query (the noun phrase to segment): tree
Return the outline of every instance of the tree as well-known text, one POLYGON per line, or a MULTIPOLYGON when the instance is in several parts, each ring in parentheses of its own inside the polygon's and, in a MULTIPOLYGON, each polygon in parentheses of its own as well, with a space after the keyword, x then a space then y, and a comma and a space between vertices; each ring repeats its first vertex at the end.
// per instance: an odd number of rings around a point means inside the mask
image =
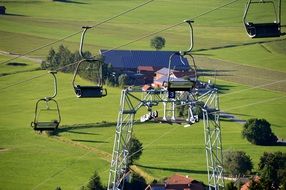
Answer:
POLYGON ((253 165, 250 156, 245 153, 246 152, 240 151, 228 151, 224 153, 223 162, 224 160, 224 167, 227 173, 228 173, 232 176, 244 175, 245 174, 249 173, 253 169, 253 165))
POLYGON ((243 128, 242 133, 243 138, 245 138, 250 142, 253 144, 260 145, 272 145, 276 143, 278 139, 274 134, 271 129, 270 127, 270 123, 268 122, 264 119, 250 119, 244 124, 243 128))
POLYGON ((126 74, 122 74, 118 77, 118 81, 119 87, 123 88, 126 84, 127 86, 128 76, 126 74))
POLYGON ((143 144, 135 137, 131 137, 131 138, 128 145, 128 149, 130 157, 129 160, 129 164, 127 165, 132 165, 134 161, 134 160, 138 160, 142 154, 143 152, 143 144))
POLYGON ((160 36, 156 36, 150 40, 150 45, 151 47, 157 49, 155 50, 159 50, 162 49, 165 45, 166 40, 162 37, 160 36))
POLYGON ((226 182, 225 190, 238 190, 238 188, 236 187, 234 182, 232 181, 227 183, 226 182))
POLYGON ((250 190, 261 190, 265 188, 263 186, 259 179, 258 177, 257 179, 257 175, 256 177, 252 178, 249 183, 248 188, 250 190))
POLYGON ((283 187, 283 183, 285 186, 286 176, 286 153, 278 152, 272 153, 268 153, 266 152, 261 156, 260 161, 258 166, 259 168, 261 178, 261 182, 263 185, 265 189, 277 189, 282 185, 283 187))
POLYGON ((126 182, 124 186, 124 190, 144 190, 146 188, 147 184, 144 178, 141 176, 135 173, 131 173, 133 174, 130 174, 130 181, 126 182))
POLYGON ((91 178, 90 179, 86 187, 87 190, 105 190, 107 189, 103 186, 101 182, 100 177, 96 171, 95 171, 91 178))
POLYGON ((46 59, 46 61, 44 61, 41 65, 42 69, 46 69, 48 68, 52 70, 57 68, 58 67, 57 63, 58 65, 56 58, 56 53, 54 49, 52 47, 49 51, 48 55, 46 59))

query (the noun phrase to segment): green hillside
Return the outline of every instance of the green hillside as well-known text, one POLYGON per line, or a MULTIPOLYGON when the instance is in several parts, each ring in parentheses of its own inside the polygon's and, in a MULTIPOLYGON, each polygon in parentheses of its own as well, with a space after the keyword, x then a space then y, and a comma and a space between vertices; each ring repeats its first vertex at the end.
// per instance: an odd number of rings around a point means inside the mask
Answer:
MULTIPOLYGON (((8 65, 4 62, 15 57, 15 55, 25 53, 65 37, 80 30, 82 25, 93 25, 144 2, 140 0, 109 1, 101 0, 93 0, 63 2, 47 0, 31 1, 19 0, 15 1, 1 1, 0 5, 6 5, 8 15, 0 15, 0 92, 1 103, 0 118, 0 189, 55 189, 58 185, 63 189, 77 189, 86 184, 95 170, 99 173, 103 183, 107 183, 121 89, 117 88, 108 88, 108 96, 100 99, 77 99, 74 94, 71 82, 72 74, 58 73, 58 95, 56 99, 59 104, 62 117, 62 122, 56 136, 35 133, 30 126, 34 116, 35 106, 37 100, 51 94, 53 89, 53 82, 47 71, 37 70, 40 66, 39 59, 45 59, 50 48, 56 48, 62 43, 73 51, 78 49, 80 34, 28 54, 24 57, 11 61, 13 64, 8 65)), ((249 39, 241 23, 245 1, 238 1, 230 5, 195 19, 194 27, 195 33, 195 45, 194 52, 198 67, 219 75, 215 77, 202 77, 201 80, 215 79, 220 91, 220 110, 231 113, 240 119, 265 118, 272 124, 272 130, 279 138, 286 139, 285 127, 286 97, 286 65, 285 36, 279 38, 257 39, 249 39)), ((177 172, 207 183, 207 177, 204 144, 203 123, 201 122, 186 128, 181 125, 143 123, 135 122, 134 131, 137 138, 143 143, 144 149, 142 157, 135 163, 141 171, 158 180, 177 172)), ((87 34, 85 49, 97 54, 99 49, 110 49, 127 43, 180 22, 188 18, 192 18, 221 5, 228 3, 227 0, 218 1, 212 0, 205 1, 195 0, 188 1, 180 0, 157 0, 147 5, 95 28, 87 34)), ((241 138, 241 124, 221 119, 223 150, 242 150, 251 156, 256 170, 261 155, 266 151, 286 151, 285 146, 266 147, 253 145, 241 138)), ((166 38, 167 45, 163 50, 183 50, 188 48, 189 31, 186 25, 183 24, 158 34, 166 38)), ((120 49, 151 49, 149 42, 152 35, 120 49)), ((137 121, 146 110, 142 109, 136 116, 137 121)), ((282 13, 282 26, 286 21, 286 12, 282 13)), ((282 10, 285 10, 286 2, 282 0, 282 10)), ((163 106, 157 108, 161 115, 163 106)))

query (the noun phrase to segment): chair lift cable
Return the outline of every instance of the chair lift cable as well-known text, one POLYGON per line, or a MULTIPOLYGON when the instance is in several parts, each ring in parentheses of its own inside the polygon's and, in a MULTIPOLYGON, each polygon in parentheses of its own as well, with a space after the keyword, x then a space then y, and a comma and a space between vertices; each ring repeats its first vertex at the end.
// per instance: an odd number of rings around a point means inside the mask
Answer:
MULTIPOLYGON (((118 46, 115 47, 109 50, 104 51, 104 53, 112 51, 136 42, 141 40, 159 33, 170 29, 185 23, 185 21, 182 21, 178 23, 162 29, 145 35, 140 37, 125 44, 118 46)), ((201 17, 215 11, 241 0, 234 0, 210 10, 204 12, 190 19, 191 20, 201 17)), ((35 78, 31 78, 21 82, 10 85, 6 87, 3 88, 5 89, 14 86, 18 85, 31 80, 35 78)), ((37 50, 31 50, 31 51, 21 55, 18 57, 17 58, 24 56, 30 53, 38 50, 43 48, 43 45, 41 48, 37 48, 37 50)), ((79 63, 77 62, 71 64, 63 66, 63 67, 56 70, 57 71, 58 71, 62 69, 73 65, 79 63)), ((92 27, 94 27, 98 26, 110 20, 111 19, 106 19, 106 21, 103 21, 92 27)), ((82 30, 79 30, 75 35, 75 33, 66 37, 65 39, 73 36, 82 32, 82 30)), ((11 59, 0 63, 1 64, 6 63, 15 59, 11 59)), ((140 4, 142 5, 137 6, 139 9, 139 6, 144 6, 145 4, 140 4)), ((124 12, 121 13, 117 16, 121 15, 119 16, 123 15, 124 12)), ((61 41, 62 39, 58 40, 54 43, 61 41)), ((151 2, 152 1, 147 1, 146 4, 151 2)), ((132 10, 135 10, 136 7, 135 6, 132 10)), ((55 44, 53 43, 48 44, 50 45, 55 44)), ((48 45, 44 46, 47 47, 48 45)), ((125 11, 126 12, 129 10, 125 11)))
MULTIPOLYGON (((103 53, 105 53, 109 52, 113 50, 116 50, 122 47, 124 47, 146 38, 157 34, 173 28, 178 26, 186 22, 184 21, 186 20, 182 21, 167 27, 159 30, 157 31, 152 32, 148 34, 146 34, 138 38, 127 43, 113 48, 109 50, 104 51, 103 53)), ((225 7, 234 3, 241 0, 234 0, 232 1, 227 3, 220 6, 216 7, 215 8, 204 12, 192 18, 188 19, 189 20, 193 20, 201 17, 215 11, 225 7)))
MULTIPOLYGON (((34 52, 52 45, 65 40, 76 35, 81 33, 83 31, 81 30, 76 32, 75 32, 62 38, 49 43, 42 46, 36 48, 24 53, 12 58, 2 62, 0 62, 0 64, 4 64, 9 63, 9 62, 19 58, 27 55, 34 52)), ((133 11, 150 3, 154 1, 155 0, 149 0, 134 7, 124 11, 111 17, 104 20, 90 27, 93 28, 94 28, 103 24, 109 21, 119 17, 123 15, 133 11)))
MULTIPOLYGON (((147 36, 147 35, 144 37, 139 38, 141 39, 137 39, 133 41, 128 43, 129 44, 123 45, 122 47, 135 42, 150 36, 158 33, 172 28, 183 23, 182 21, 181 23, 174 25, 170 27, 164 29, 160 31, 154 32, 151 34, 147 36)), ((39 184, 35 187, 32 189, 36 189, 39 186, 43 184, 47 181, 55 176, 56 175, 52 175, 49 179, 47 179, 43 182, 39 184)), ((213 11, 208 11, 204 13, 193 18, 197 18, 204 15, 210 13, 208 12, 212 12, 213 11)), ((223 7, 235 2, 239 0, 236 0, 231 2, 226 5, 219 7, 216 8, 215 10, 216 10, 223 7)), ((90 153, 90 151, 84 154, 84 155, 79 158, 81 158, 85 156, 89 153, 90 153)), ((120 48, 121 46, 119 47, 119 46, 113 49, 107 51, 110 51, 116 49, 116 48, 120 48)), ((253 88, 249 88, 249 89, 258 88, 256 87, 251 87, 253 88)), ((286 97, 286 96, 281 96, 283 97, 279 97, 282 98, 286 97)), ((271 99, 271 101, 274 101, 275 99, 271 99)), ((104 171, 109 171, 109 168, 106 170, 104 171)), ((68 167, 63 168, 65 169, 68 167)), ((61 172, 64 170, 59 171, 61 172)), ((92 180, 91 178, 89 181, 92 180)), ((174 129, 169 129, 172 130, 174 129)), ((275 98, 277 99, 279 98, 275 98)), ((159 140, 159 137, 158 138, 159 140)))

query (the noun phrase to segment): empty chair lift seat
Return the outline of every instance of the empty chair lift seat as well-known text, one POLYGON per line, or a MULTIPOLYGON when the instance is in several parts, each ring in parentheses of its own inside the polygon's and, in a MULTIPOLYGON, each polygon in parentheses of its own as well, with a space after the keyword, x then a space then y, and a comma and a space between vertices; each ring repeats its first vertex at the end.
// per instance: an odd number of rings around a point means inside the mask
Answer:
POLYGON ((171 91, 190 91, 194 86, 194 82, 190 81, 169 81, 168 84, 168 90, 171 91))
POLYGON ((250 37, 254 38, 267 37, 279 37, 281 34, 280 24, 278 23, 256 23, 256 24, 249 22, 250 23, 246 23, 245 26, 250 37))
POLYGON ((102 86, 82 86, 78 85, 74 87, 76 95, 78 96, 76 97, 83 98, 89 98, 87 97, 94 98, 100 98, 107 95, 107 90, 102 88, 102 86))
POLYGON ((60 122, 56 120, 49 122, 32 122, 31 125, 34 129, 36 131, 52 131, 58 128, 60 122))

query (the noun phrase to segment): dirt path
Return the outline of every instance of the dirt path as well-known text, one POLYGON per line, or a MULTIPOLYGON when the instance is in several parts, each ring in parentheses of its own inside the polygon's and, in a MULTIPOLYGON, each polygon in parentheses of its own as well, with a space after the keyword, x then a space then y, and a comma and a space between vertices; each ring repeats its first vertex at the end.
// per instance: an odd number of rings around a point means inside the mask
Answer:
MULTIPOLYGON (((41 64, 43 60, 42 59, 30 56, 21 56, 21 59, 24 59, 35 62, 40 64, 40 62, 41 64)), ((0 51, 0 55, 3 55, 8 56, 12 58, 15 58, 21 55, 19 54, 13 53, 4 51, 0 51)))
POLYGON ((255 87, 259 86, 261 88, 286 93, 286 73, 282 72, 264 69, 250 66, 242 65, 230 62, 217 59, 210 58, 203 56, 196 56, 196 62, 200 69, 203 69, 199 72, 203 75, 208 76, 214 76, 216 72, 216 78, 232 82, 234 82, 255 87))
MULTIPOLYGON (((58 136, 53 136, 53 139, 60 141, 64 143, 68 144, 85 149, 92 152, 96 153, 97 157, 108 162, 111 162, 112 156, 110 153, 103 151, 97 148, 86 145, 81 143, 75 142, 67 138, 58 136)), ((155 178, 144 171, 144 170, 140 168, 135 165, 132 165, 131 168, 133 171, 134 172, 143 177, 146 181, 151 183, 154 179, 155 178)))
POLYGON ((60 141, 64 143, 68 144, 85 149, 92 152, 96 153, 99 158, 108 162, 110 162, 112 157, 113 156, 109 153, 101 150, 94 147, 88 146, 84 144, 77 142, 71 140, 67 138, 58 136, 53 136, 53 139, 60 141))

